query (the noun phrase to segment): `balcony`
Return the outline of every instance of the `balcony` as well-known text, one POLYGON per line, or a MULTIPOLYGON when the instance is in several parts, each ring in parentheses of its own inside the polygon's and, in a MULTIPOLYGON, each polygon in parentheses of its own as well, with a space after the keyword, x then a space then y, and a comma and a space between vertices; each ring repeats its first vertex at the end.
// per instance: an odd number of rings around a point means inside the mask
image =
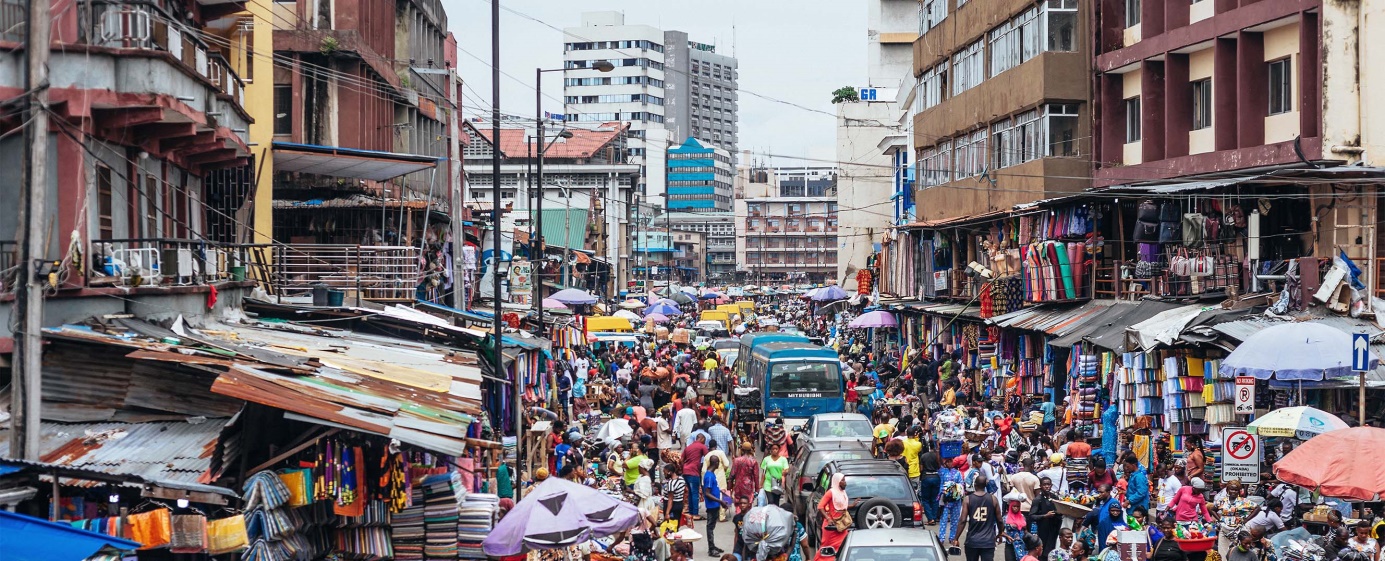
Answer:
POLYGON ((382 302, 413 302, 416 298, 416 290, 422 278, 421 249, 417 247, 307 244, 296 244, 291 246, 273 245, 273 266, 269 292, 281 296, 300 297, 311 293, 314 286, 321 284, 346 293, 348 299, 382 302))
POLYGON ((245 281, 250 271, 259 263, 250 246, 210 242, 205 240, 162 238, 93 240, 90 266, 85 268, 84 286, 89 287, 118 286, 127 288, 150 287, 195 286, 231 281, 245 281))

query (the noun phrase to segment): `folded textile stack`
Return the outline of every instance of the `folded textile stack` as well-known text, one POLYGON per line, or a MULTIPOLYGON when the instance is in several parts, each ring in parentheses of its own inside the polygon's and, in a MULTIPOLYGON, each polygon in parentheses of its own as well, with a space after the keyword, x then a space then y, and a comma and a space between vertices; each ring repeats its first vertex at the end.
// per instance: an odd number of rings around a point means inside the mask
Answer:
POLYGON ((391 522, 394 552, 396 561, 422 561, 424 557, 425 532, 424 523, 424 506, 423 489, 415 486, 412 490, 412 497, 411 506, 406 507, 400 512, 392 515, 391 522))
POLYGON ((1099 437, 1100 416, 1102 408, 1099 403, 1101 381, 1099 371, 1099 356, 1090 354, 1079 354, 1075 371, 1074 406, 1073 425, 1089 437, 1099 437))
POLYGON ((424 551, 425 559, 455 559, 457 555, 458 506, 452 478, 449 474, 429 475, 422 483, 423 493, 425 542, 424 551))
POLYGON ((498 508, 499 499, 498 495, 483 493, 468 493, 459 507, 458 516, 458 559, 485 559, 486 557, 482 549, 482 542, 492 529, 496 512, 498 508))

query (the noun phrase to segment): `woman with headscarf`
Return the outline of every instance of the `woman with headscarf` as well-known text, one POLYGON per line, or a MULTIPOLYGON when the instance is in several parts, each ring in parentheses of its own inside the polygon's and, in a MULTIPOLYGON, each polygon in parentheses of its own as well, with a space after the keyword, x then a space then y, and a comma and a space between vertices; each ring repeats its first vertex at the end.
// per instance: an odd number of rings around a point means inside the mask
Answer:
POLYGON ((1012 491, 1004 497, 1005 509, 1005 514, 1002 520, 1005 534, 1009 539, 1009 547, 1005 548, 1005 561, 1018 561, 1026 556, 1026 551, 1023 539, 1027 532, 1028 522, 1021 506, 1026 496, 1016 491, 1012 491))
POLYGON ((731 462, 730 475, 730 488, 732 496, 738 499, 751 499, 761 486, 763 481, 760 474, 759 465, 755 458, 753 446, 749 441, 743 441, 740 446, 740 454, 731 462))
POLYGON ((843 473, 838 472, 832 475, 829 490, 825 493, 817 506, 823 520, 818 547, 818 551, 814 561, 834 561, 839 550, 847 535, 851 522, 848 515, 849 498, 846 492, 846 479, 843 473))
POLYGON ((1110 531, 1105 540, 1105 547, 1094 557, 1094 561, 1120 561, 1119 544, 1118 539, 1119 531, 1110 531))
POLYGON ((940 473, 940 492, 938 498, 939 503, 942 507, 938 531, 939 538, 943 540, 955 538, 959 528, 962 504, 961 500, 966 494, 963 471, 969 464, 965 455, 953 457, 951 465, 943 467, 940 473))

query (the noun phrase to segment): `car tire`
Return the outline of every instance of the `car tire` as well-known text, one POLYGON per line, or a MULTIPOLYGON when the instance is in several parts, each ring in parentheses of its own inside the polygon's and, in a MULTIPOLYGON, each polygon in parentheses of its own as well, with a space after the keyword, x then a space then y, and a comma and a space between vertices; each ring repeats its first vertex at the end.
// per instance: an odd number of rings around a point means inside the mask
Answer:
POLYGON ((882 498, 874 498, 866 501, 858 507, 855 521, 859 529, 890 528, 897 528, 902 526, 903 520, 901 510, 892 501, 882 498))

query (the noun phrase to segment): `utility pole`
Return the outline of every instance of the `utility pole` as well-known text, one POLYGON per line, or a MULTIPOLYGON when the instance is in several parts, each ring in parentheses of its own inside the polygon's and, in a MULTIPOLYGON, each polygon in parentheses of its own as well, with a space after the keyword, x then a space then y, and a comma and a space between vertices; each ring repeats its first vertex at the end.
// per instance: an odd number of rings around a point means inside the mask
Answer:
MULTIPOLYGON (((501 165, 500 148, 501 144, 500 43, 499 33, 500 9, 500 0, 491 0, 492 56, 491 64, 492 76, 492 219, 493 235, 492 266, 494 370, 496 377, 504 377, 503 358, 503 317, 501 271, 502 255, 501 204, 501 165)), ((525 447, 524 442, 523 383, 517 369, 512 381, 512 393, 516 442, 516 463, 515 476, 520 482, 518 487, 522 489, 525 447)))
POLYGON ((465 266, 462 253, 464 242, 465 206, 465 195, 463 182, 460 134, 460 119, 461 107, 458 99, 461 82, 458 78, 455 68, 448 68, 449 101, 451 105, 449 124, 450 144, 449 186, 451 203, 449 209, 453 267, 452 283, 453 287, 451 306, 456 309, 466 309, 466 288, 469 283, 464 281, 465 266))
POLYGON ((42 324, 44 297, 44 280, 40 278, 39 266, 46 254, 46 246, 43 234, 46 215, 48 138, 49 120, 47 112, 48 96, 48 68, 51 17, 49 10, 49 0, 29 0, 26 45, 26 77, 28 124, 25 131, 27 164, 23 198, 24 204, 20 206, 20 229, 18 233, 18 258, 21 274, 16 301, 19 323, 16 333, 12 398, 12 431, 10 453, 13 458, 36 461, 40 458, 42 324))

